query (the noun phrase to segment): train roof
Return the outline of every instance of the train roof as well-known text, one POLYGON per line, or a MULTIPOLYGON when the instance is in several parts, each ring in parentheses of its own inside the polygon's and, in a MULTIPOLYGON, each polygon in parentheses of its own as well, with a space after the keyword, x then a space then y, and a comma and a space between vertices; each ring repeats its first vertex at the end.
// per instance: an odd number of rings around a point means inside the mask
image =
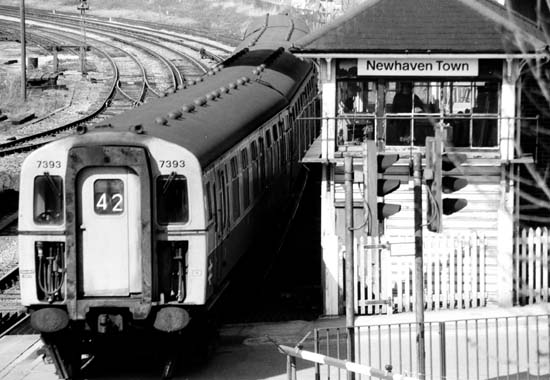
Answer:
POLYGON ((116 116, 97 125, 90 132, 134 130, 139 124, 143 133, 169 141, 184 147, 195 155, 203 167, 207 166, 258 127, 282 110, 296 92, 306 74, 312 69, 311 63, 299 59, 281 49, 275 50, 263 50, 243 51, 229 59, 221 70, 215 71, 196 84, 160 99, 155 99, 135 109, 116 116), (256 74, 252 72, 262 64, 266 65, 264 70, 256 74), (216 91, 216 98, 208 100, 206 96, 216 91), (190 112, 183 110, 190 105, 194 105, 194 110, 190 112), (228 89, 228 92, 220 91, 221 88, 228 89))

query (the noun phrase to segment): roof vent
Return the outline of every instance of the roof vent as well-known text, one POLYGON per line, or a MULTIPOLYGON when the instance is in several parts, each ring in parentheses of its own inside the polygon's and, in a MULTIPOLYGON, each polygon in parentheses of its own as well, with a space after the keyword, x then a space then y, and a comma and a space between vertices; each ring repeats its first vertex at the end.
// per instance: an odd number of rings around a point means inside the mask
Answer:
POLYGON ((191 84, 191 86, 196 84, 196 81, 195 80, 191 80, 187 83, 189 83, 190 86, 191 84))
POLYGON ((178 111, 173 111, 169 113, 168 116, 171 119, 178 119, 182 116, 182 112, 178 111))
POLYGON ((156 123, 162 125, 166 125, 167 123, 167 119, 163 117, 157 117, 155 120, 156 123))
POLYGON ((206 95, 206 99, 209 101, 214 100, 216 98, 215 94, 211 93, 210 93, 206 95))
POLYGON ((140 124, 132 126, 128 129, 133 132, 137 134, 144 134, 145 132, 142 125, 140 124))
POLYGON ((183 105, 182 107, 182 111, 188 113, 193 112, 195 108, 194 104, 186 104, 188 105, 183 105))
POLYGON ((232 82, 228 84, 229 89, 236 89, 238 87, 237 84, 236 84, 232 82))
POLYGON ((198 106, 202 106, 206 105, 207 101, 208 100, 204 97, 200 97, 194 100, 194 104, 198 106))
POLYGON ((207 73, 208 77, 209 76, 215 75, 215 71, 211 70, 210 69, 207 73))
POLYGON ((229 88, 224 87, 220 87, 219 92, 220 90, 220 94, 227 93, 229 92, 229 88))

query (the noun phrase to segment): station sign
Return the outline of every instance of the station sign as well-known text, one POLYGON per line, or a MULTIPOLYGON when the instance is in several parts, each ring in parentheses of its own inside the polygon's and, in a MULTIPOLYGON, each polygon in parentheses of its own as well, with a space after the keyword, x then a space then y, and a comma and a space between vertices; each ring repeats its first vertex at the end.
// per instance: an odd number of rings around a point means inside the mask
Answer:
POLYGON ((358 61, 358 75, 365 76, 441 76, 445 77, 462 76, 477 76, 479 71, 478 63, 478 59, 464 58, 366 58, 360 58, 358 61))

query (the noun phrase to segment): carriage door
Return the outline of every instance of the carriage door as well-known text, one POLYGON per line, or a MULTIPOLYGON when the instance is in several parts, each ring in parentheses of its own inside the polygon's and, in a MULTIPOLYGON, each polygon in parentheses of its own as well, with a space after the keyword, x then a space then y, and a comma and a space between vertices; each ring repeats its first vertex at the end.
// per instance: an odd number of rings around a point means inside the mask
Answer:
POLYGON ((81 196, 78 202, 79 211, 77 223, 79 242, 79 274, 82 281, 79 281, 80 294, 84 296, 124 296, 141 291, 140 243, 141 237, 140 188, 138 175, 125 168, 98 168, 87 168, 79 177, 77 188, 81 196))

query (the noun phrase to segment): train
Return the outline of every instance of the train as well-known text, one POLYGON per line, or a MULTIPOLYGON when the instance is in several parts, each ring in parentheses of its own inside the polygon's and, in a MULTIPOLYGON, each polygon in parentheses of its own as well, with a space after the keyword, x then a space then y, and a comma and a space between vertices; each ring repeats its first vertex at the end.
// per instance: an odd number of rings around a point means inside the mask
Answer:
POLYGON ((18 240, 21 301, 29 313, 32 327, 42 335, 61 377, 77 378, 85 343, 109 335, 131 334, 135 330, 152 330, 167 334, 178 334, 204 318, 221 297, 234 269, 262 234, 268 230, 292 192, 302 167, 300 160, 320 132, 314 117, 318 83, 313 62, 295 57, 288 50, 294 40, 309 33, 306 24, 285 15, 269 15, 249 27, 244 39, 234 53, 203 76, 172 93, 89 127, 79 126, 73 135, 51 142, 29 154, 22 165, 20 179, 18 240))

